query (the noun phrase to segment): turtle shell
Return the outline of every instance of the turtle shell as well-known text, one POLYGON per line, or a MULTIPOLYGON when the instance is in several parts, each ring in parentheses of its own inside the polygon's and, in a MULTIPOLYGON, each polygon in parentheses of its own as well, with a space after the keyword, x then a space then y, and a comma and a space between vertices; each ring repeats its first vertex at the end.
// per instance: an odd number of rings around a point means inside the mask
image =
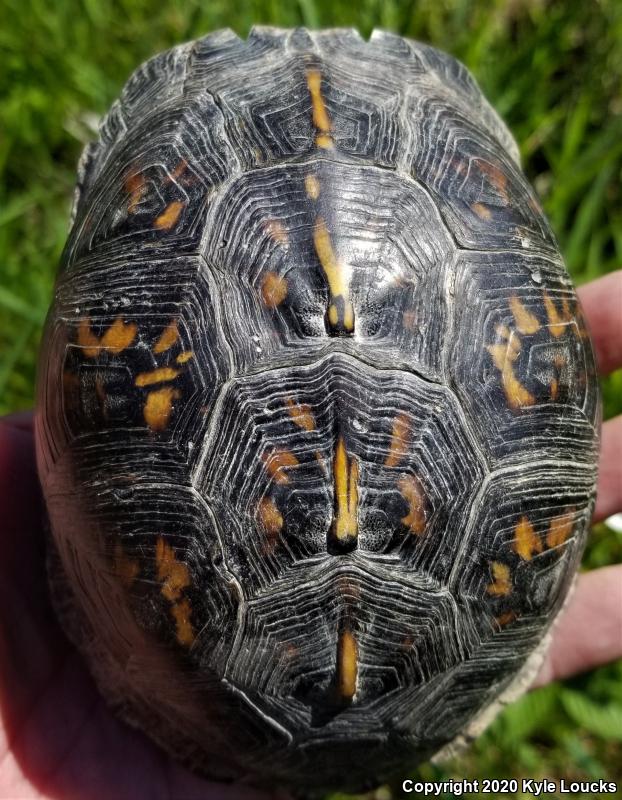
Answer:
POLYGON ((170 752, 203 773, 267 785, 354 790, 379 783, 474 736, 499 706, 526 686, 541 660, 547 630, 563 602, 580 559, 594 500, 600 406, 591 343, 555 239, 519 164, 516 144, 463 65, 425 45, 377 30, 367 42, 352 30, 313 31, 254 28, 246 41, 224 30, 160 54, 135 71, 81 159, 71 235, 66 246, 42 350, 37 428, 39 465, 53 532, 49 561, 54 597, 64 625, 89 662, 103 692, 127 720, 142 727, 170 752))

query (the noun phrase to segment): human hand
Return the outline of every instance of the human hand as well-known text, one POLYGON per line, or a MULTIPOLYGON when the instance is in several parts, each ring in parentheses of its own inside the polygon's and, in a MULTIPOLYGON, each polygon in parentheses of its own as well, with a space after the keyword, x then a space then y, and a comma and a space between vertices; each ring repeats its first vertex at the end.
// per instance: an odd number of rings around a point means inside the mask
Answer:
MULTIPOLYGON (((254 790, 211 783, 196 776, 172 761, 143 735, 115 719, 100 696, 80 656, 63 635, 50 606, 46 576, 41 502, 33 451, 32 421, 30 415, 16 415, 0 421, 0 669, 0 798, 58 798, 64 800, 139 800, 143 798, 259 800, 268 796, 254 790)), ((622 657, 622 564, 582 574, 571 600, 554 631, 553 642, 535 686, 622 657)), ((579 293, 591 328, 601 372, 605 374, 622 365, 622 270, 585 286, 579 293)), ((595 521, 622 509, 622 416, 604 424, 595 521)))

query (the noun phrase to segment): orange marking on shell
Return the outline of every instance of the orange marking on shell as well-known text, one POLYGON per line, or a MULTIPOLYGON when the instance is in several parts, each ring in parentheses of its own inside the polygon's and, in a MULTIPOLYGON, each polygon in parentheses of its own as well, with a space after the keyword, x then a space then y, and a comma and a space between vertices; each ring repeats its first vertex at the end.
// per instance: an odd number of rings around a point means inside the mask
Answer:
POLYGON ((358 489, 359 467, 356 458, 348 458, 343 437, 339 437, 333 462, 334 495, 336 508, 332 526, 332 533, 340 541, 350 540, 357 537, 358 531, 357 511, 358 503, 358 489))
POLYGON ((543 545, 541 540, 527 516, 523 515, 515 527, 515 541, 513 546, 516 553, 524 560, 529 561, 536 554, 541 553, 543 549, 543 545))
POLYGON ((179 337, 178 322, 177 320, 172 320, 163 330, 153 347, 153 354, 159 354, 165 352, 171 348, 177 341, 179 337))
POLYGON ((500 562, 493 561, 490 565, 493 581, 488 585, 486 590, 489 595, 494 596, 504 596, 509 594, 512 589, 511 575, 509 566, 500 562))
POLYGON ((194 629, 190 620, 192 611, 190 602, 188 598, 184 598, 171 606, 171 614, 175 620, 176 628, 176 637, 179 644, 186 647, 190 647, 193 643, 196 637, 194 629))
POLYGON ((130 589, 140 571, 139 563, 134 559, 130 559, 126 554, 120 542, 116 542, 114 550, 113 568, 116 575, 120 580, 125 589, 130 589))
POLYGON ((543 294, 544 303, 549 323, 549 330, 556 339, 563 335, 566 331, 568 323, 572 321, 572 315, 567 298, 564 298, 562 305, 562 313, 559 312, 554 302, 545 290, 543 294))
POLYGON ((318 179, 313 175, 307 175, 305 178, 305 187, 306 193, 309 198, 313 200, 317 200, 320 194, 320 185, 318 179))
POLYGON ((131 345, 135 338, 137 333, 137 325, 134 323, 124 323, 121 317, 117 317, 109 328, 105 332, 101 340, 102 348, 117 354, 121 352, 131 345))
POLYGON ((557 378, 553 378, 550 383, 550 396, 552 401, 556 401, 558 396, 559 382, 557 378))
POLYGON ((88 358, 96 358, 102 350, 107 350, 117 355, 131 345, 137 335, 137 327, 135 323, 124 323, 122 317, 117 317, 101 337, 97 337, 92 331, 89 319, 82 319, 78 325, 77 343, 82 347, 84 356, 88 358))
POLYGON ((169 387, 164 387, 160 389, 150 391, 147 395, 143 409, 143 416, 146 423, 152 431, 160 431, 165 430, 168 425, 173 409, 173 401, 181 396, 179 390, 169 387))
POLYGON ((284 484, 289 483, 289 477, 284 470, 299 465, 297 457, 290 451, 281 449, 275 449, 270 453, 262 453, 262 459, 269 474, 277 483, 284 484))
POLYGON ((161 230, 170 230, 175 226, 186 203, 183 201, 172 201, 166 208, 164 212, 155 219, 154 224, 154 228, 161 230))
POLYGON ((125 187, 126 191, 129 195, 128 208, 128 213, 132 214, 136 213, 138 207, 147 190, 147 186, 144 177, 141 173, 135 173, 135 174, 127 176, 125 180, 125 187))
POLYGON ((175 379, 180 374, 180 370, 168 366, 166 367, 160 367, 148 372, 139 373, 135 379, 135 386, 140 387, 145 387, 156 383, 170 381, 175 379))
POLYGON ((335 301, 340 297, 343 302, 343 328, 350 333, 354 328, 354 309, 349 297, 349 272, 337 259, 326 224, 322 217, 318 217, 315 223, 313 233, 314 246, 318 259, 326 277, 331 297, 331 303, 328 310, 329 321, 332 327, 336 327, 339 320, 339 313, 335 301))
POLYGON ((320 134, 315 137, 315 142, 318 147, 322 149, 332 149, 334 146, 334 142, 331 136, 324 134, 320 134))
POLYGON ((83 349, 83 355, 88 358, 94 358, 98 356, 101 350, 101 340, 93 333, 88 319, 84 319, 79 321, 78 328, 77 342, 83 349))
POLYGON ((288 233, 283 224, 280 220, 273 219, 266 222, 265 225, 266 230, 270 238, 282 245, 287 245, 289 241, 288 233))
POLYGON ((162 583, 161 592, 166 599, 172 602, 179 600, 184 589, 188 587, 191 583, 190 573, 187 565, 176 557, 174 550, 160 535, 156 542, 156 550, 155 555, 158 580, 162 583))
POLYGON ((275 503, 271 498, 263 498, 258 505, 258 514, 260 522, 269 540, 269 544, 273 547, 279 534, 283 527, 284 521, 283 517, 275 503))
POLYGON ((407 449, 411 437, 410 420, 407 414, 401 413, 396 416, 393 424, 389 451, 384 463, 388 467, 393 467, 398 465, 404 457, 406 447, 407 449))
POLYGON ((189 165, 186 159, 181 159, 173 171, 173 172, 166 176, 163 183, 168 183, 177 182, 179 178, 183 175, 189 165))
POLYGON ((349 630, 345 630, 339 635, 337 649, 337 683, 340 696, 345 699, 350 700, 354 697, 356 691, 358 671, 358 645, 354 636, 349 630))
POLYGON ((574 508, 564 514, 558 516, 550 520, 549 527, 546 538, 547 547, 552 548, 559 546, 565 543, 572 533, 574 525, 574 508))
POLYGON ((508 611, 501 614, 494 619, 499 627, 504 627, 510 624, 515 621, 519 617, 515 611, 508 611))
POLYGON ((513 366, 519 356, 521 348, 520 338, 516 334, 512 335, 505 326, 499 325, 496 332, 505 342, 487 346, 487 350, 492 357, 495 366, 501 373, 502 384, 510 407, 517 408, 533 405, 535 401, 534 396, 523 386, 515 375, 513 366))
POLYGON ((472 211, 480 218, 486 221, 488 221, 492 218, 492 214, 489 208, 485 204, 478 202, 471 204, 472 211))
POLYGON ((156 542, 155 559, 158 579, 161 583, 161 593, 171 604, 170 612, 176 624, 176 638, 180 645, 189 646, 193 643, 195 636, 193 627, 190 621, 191 613, 191 605, 189 599, 183 596, 184 589, 191 585, 190 572, 188 566, 177 558, 173 549, 160 535, 156 542))
POLYGON ((286 403, 288 407, 288 412, 293 422, 299 427, 308 431, 313 431, 315 428, 315 421, 310 406, 306 404, 297 403, 290 397, 286 398, 286 403))
POLYGON ((402 320, 404 328, 408 330, 414 330, 417 326, 417 311, 410 309, 403 312, 402 320))
POLYGON ((516 295, 512 295, 509 302, 512 313, 518 329, 522 334, 529 335, 536 333, 541 327, 540 323, 535 315, 531 313, 516 295))
POLYGON ((421 482, 413 475, 405 475, 397 481, 397 485, 400 492, 406 501, 409 507, 408 514, 400 520, 409 530, 412 534, 421 535, 425 532, 426 521, 425 496, 421 482))
POLYGON ((579 339, 585 340, 589 340, 590 336, 582 310, 577 300, 575 307, 575 318, 577 326, 577 335, 579 339))
POLYGON ((477 160, 477 165, 480 172, 486 175, 492 184, 497 190, 504 201, 507 203, 508 199, 507 187, 508 179, 505 173, 497 166, 482 160, 477 160))
POLYGON ((312 117, 314 126, 323 133, 328 133, 332 127, 321 91, 321 82, 322 80, 320 71, 316 69, 311 69, 307 71, 307 84, 309 92, 311 96, 312 108, 312 117))
POLYGON ((278 275, 274 272, 270 271, 265 276, 262 282, 261 289, 262 298, 265 305, 269 308, 276 308, 286 297, 288 288, 287 281, 285 278, 278 275))
POLYGON ((184 351, 178 355, 175 360, 180 365, 187 363, 194 355, 193 351, 184 351))

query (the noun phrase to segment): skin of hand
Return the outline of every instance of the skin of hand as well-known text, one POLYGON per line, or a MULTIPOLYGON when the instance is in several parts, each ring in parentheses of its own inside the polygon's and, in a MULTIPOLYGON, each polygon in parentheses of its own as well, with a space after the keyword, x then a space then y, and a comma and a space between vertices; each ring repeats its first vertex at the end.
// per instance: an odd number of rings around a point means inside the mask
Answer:
MULTIPOLYGON (((62 800, 227 800, 258 800, 274 796, 245 787, 216 784, 200 778, 173 762, 143 735, 117 720, 104 704, 82 660, 60 629, 50 604, 45 571, 45 545, 42 524, 43 510, 34 457, 31 414, 22 414, 0 420, 0 605, 0 799, 55 798, 62 800)), ((622 564, 580 575, 575 591, 553 632, 553 641, 534 685, 540 685, 622 657, 622 564)), ((622 270, 583 287, 579 294, 590 326, 600 370, 604 375, 622 365, 622 270)), ((603 424, 598 497, 594 519, 598 521, 622 509, 622 415, 603 424)))

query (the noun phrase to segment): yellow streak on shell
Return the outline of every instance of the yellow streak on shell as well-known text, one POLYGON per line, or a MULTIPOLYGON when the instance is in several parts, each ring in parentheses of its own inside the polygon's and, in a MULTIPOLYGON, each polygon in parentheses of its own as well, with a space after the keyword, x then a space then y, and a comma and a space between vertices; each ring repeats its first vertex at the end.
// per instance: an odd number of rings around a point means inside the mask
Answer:
POLYGON ((166 599, 173 602, 181 598, 183 590, 191 584, 189 569, 186 564, 178 560, 172 547, 160 535, 156 542, 156 558, 157 578, 162 583, 161 592, 166 599))
POLYGON ((477 202, 473 204, 472 203, 471 208, 475 213, 479 217, 484 220, 488 221, 492 218, 492 214, 490 210, 487 206, 482 203, 477 202))
POLYGON ((265 276, 262 282, 261 289, 262 298, 265 305, 269 308, 276 308, 286 297, 288 288, 287 281, 285 278, 278 275, 274 272, 270 271, 265 276))
POLYGON ((414 475, 406 475, 398 480, 397 484, 400 492, 408 504, 409 508, 408 514, 400 520, 406 526, 407 526, 410 532, 416 535, 420 535, 424 533, 426 524, 425 501, 425 495, 420 482, 414 475))
POLYGON ((185 159, 181 159, 171 174, 167 175, 164 181, 165 183, 169 183, 176 182, 184 173, 188 167, 188 163, 185 159))
POLYGON ((499 326, 497 332, 505 341, 499 344, 488 345, 487 349, 493 359, 495 366, 501 373, 502 384, 510 407, 515 408, 533 405, 535 401, 534 397, 520 382, 515 374, 513 365, 520 353, 521 345, 518 335, 511 336, 504 326, 499 326))
POLYGON ((508 180, 506 174, 497 166, 482 160, 478 160, 477 164, 479 171, 487 176, 498 191, 506 204, 508 200, 507 185, 508 180))
POLYGON ((409 417, 404 413, 400 413, 396 417, 393 423, 390 446, 389 451, 384 463, 388 467, 393 467, 398 465, 404 456, 404 451, 409 443, 411 434, 409 417))
POLYGON ((336 514, 333 531, 338 540, 342 541, 357 537, 358 533, 357 513, 358 499, 358 485, 359 469, 357 460, 353 457, 349 460, 346 451, 344 440, 341 436, 337 444, 333 464, 334 490, 336 505, 336 514))
POLYGON ((177 320, 172 320, 163 331, 153 347, 153 354, 159 354, 165 352, 173 346, 179 337, 178 324, 177 320))
POLYGON ((153 390, 148 393, 145 402, 143 413, 144 420, 151 430, 156 431, 161 431, 167 428, 173 408, 173 400, 180 398, 180 392, 172 387, 164 387, 157 390, 153 390))
POLYGON ((572 316, 567 298, 563 298, 562 313, 560 314, 554 302, 545 290, 543 297, 551 334, 557 339, 566 332, 567 324, 572 320, 572 316))
POLYGON ((546 538, 547 547, 552 548, 562 545, 568 539, 572 532, 574 524, 574 515, 573 510, 551 519, 546 538))
POLYGON ((180 374, 180 370, 170 367, 160 367, 148 372, 139 373, 135 379, 135 385, 138 387, 143 387, 164 381, 170 381, 175 379, 180 374))
POLYGON ((528 335, 536 333, 541 327, 537 317, 530 312, 516 295, 512 295, 509 302, 512 313, 518 329, 520 333, 528 335))
POLYGON ((191 612, 191 605, 189 599, 182 596, 184 589, 191 585, 190 573, 186 564, 178 560, 172 547, 165 542, 164 538, 160 536, 156 542, 156 551, 155 555, 158 580, 162 583, 161 590, 162 595, 171 603, 171 613, 176 624, 176 638, 181 645, 188 646, 193 643, 195 636, 190 620, 191 612))
POLYGON ((192 611, 190 600, 186 597, 172 605, 171 612, 176 624, 176 638, 180 645, 187 647, 191 646, 195 639, 195 633, 190 619, 192 611))
POLYGON ((287 231, 280 220, 273 219, 265 222, 265 227, 268 234, 272 239, 280 244, 284 245, 288 244, 289 239, 287 231))
POLYGON ((288 412, 293 422, 299 427, 308 431, 313 431, 315 428, 315 421, 310 406, 307 404, 296 403, 292 398, 287 398, 286 403, 288 407, 288 412))
POLYGON ((271 498, 264 498, 259 502, 258 511, 260 522, 266 533, 270 536, 276 536, 282 529, 284 522, 283 517, 275 503, 271 498))
POLYGON ((320 185, 318 180, 315 176, 311 175, 307 175, 305 178, 305 187, 306 193, 309 198, 313 200, 317 200, 320 194, 320 185))
POLYGON ((283 470, 298 465, 298 460, 294 454, 290 451, 281 449, 275 449, 270 453, 262 453, 262 459, 269 474, 277 483, 284 484, 289 483, 289 477, 283 470))
POLYGON ((104 333, 101 338, 96 336, 91 329, 89 318, 79 321, 77 341, 82 348, 84 356, 88 358, 96 358, 102 350, 107 350, 117 355, 131 345, 137 335, 137 327, 135 323, 124 323, 122 317, 117 317, 112 324, 104 333))
POLYGON ((500 627, 503 627, 513 622, 517 619, 517 613, 511 610, 501 614, 494 619, 500 627))
POLYGON ((338 321, 338 312, 334 300, 339 297, 343 298, 344 306, 344 315, 343 324, 346 331, 352 331, 354 327, 354 311, 349 298, 349 288, 347 271, 337 260, 325 222, 320 216, 314 226, 313 237, 316 253, 327 279, 331 296, 333 300, 329 309, 329 321, 334 327, 338 321))
POLYGON ((137 174, 129 175, 125 180, 125 189, 129 195, 128 208, 128 213, 132 214, 136 213, 139 204, 147 190, 145 179, 141 173, 135 173, 137 174))
POLYGON ((494 561, 490 564, 493 578, 493 582, 487 586, 487 593, 492 596, 504 596, 510 593, 512 588, 510 569, 509 566, 500 562, 494 561))
POLYGON ((194 355, 193 351, 184 351, 178 355, 175 360, 180 365, 184 364, 190 360, 194 355))
POLYGON ((313 123, 318 130, 325 134, 331 131, 331 124, 321 91, 321 74, 319 70, 315 69, 310 69, 307 73, 307 84, 312 103, 313 123))
POLYGON ((541 553, 543 549, 542 541, 535 531, 533 526, 527 517, 523 515, 515 527, 515 534, 514 551, 524 560, 529 561, 534 554, 541 553))
POLYGON ((315 140, 316 145, 322 149, 332 149, 334 145, 334 142, 331 136, 324 134, 319 134, 315 140))
POLYGON ((337 656, 338 690, 341 697, 348 700, 352 699, 356 693, 356 689, 358 670, 358 646, 355 638, 350 631, 344 630, 339 636, 337 648, 337 656))
POLYGON ((161 230, 171 230, 177 222, 182 210, 186 203, 182 201, 172 201, 166 208, 163 213, 156 218, 154 222, 154 228, 161 230))

